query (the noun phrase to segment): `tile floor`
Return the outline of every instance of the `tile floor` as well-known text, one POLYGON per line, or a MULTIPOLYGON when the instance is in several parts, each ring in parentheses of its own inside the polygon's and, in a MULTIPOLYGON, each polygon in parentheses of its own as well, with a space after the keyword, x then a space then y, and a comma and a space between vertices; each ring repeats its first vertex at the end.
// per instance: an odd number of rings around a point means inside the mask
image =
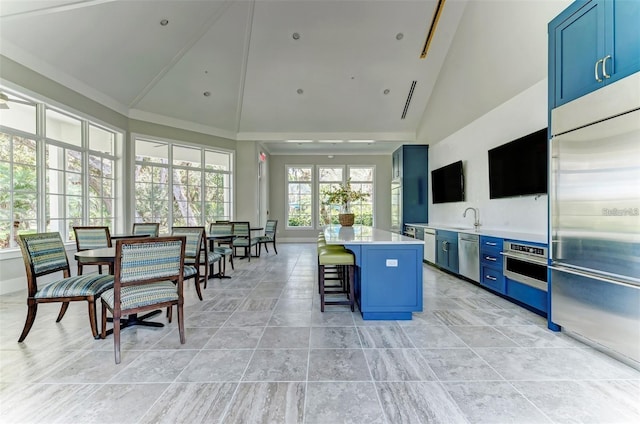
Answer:
POLYGON ((545 320, 478 287, 424 265, 424 312, 405 322, 364 321, 341 305, 320 314, 315 285, 316 260, 314 244, 280 244, 278 256, 272 252, 250 261, 237 260, 232 280, 211 280, 201 303, 197 300, 192 284, 188 284, 186 314, 187 344, 180 345, 175 322, 162 328, 131 327, 122 332, 122 364, 114 364, 112 339, 94 340, 90 337, 85 303, 73 304, 60 324, 54 322, 59 306, 41 305, 33 330, 23 344, 16 343, 26 315, 25 292, 0 297, 0 420, 4 423, 340 423, 640 423, 640 373, 572 339, 546 329, 545 320))

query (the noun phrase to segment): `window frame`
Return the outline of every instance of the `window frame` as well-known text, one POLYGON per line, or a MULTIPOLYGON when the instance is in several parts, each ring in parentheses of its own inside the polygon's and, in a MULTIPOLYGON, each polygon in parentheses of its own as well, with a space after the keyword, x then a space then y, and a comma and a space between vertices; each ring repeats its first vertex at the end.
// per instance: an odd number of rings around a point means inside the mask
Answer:
POLYGON ((134 222, 139 222, 137 205, 136 174, 136 168, 140 165, 151 166, 167 169, 167 216, 163 217, 156 214, 152 217, 154 222, 161 222, 160 233, 168 233, 173 226, 180 225, 200 225, 205 226, 217 219, 225 219, 229 220, 233 217, 235 204, 234 185, 235 151, 177 140, 163 138, 134 133, 130 138, 132 140, 130 152, 131 158, 131 180, 134 188, 131 192, 132 216, 134 222), (192 171, 200 173, 200 181, 198 185, 199 195, 199 214, 194 221, 181 222, 177 224, 174 215, 175 200, 172 195, 175 182, 175 170, 182 171, 192 171), (205 214, 207 210, 207 191, 206 178, 207 174, 215 174, 222 175, 223 184, 222 189, 224 197, 228 200, 222 203, 222 208, 227 214, 223 216, 209 217, 205 214), (138 141, 154 143, 160 143, 167 146, 167 162, 145 162, 137 159, 136 149, 138 141), (199 154, 199 165, 195 167, 177 164, 174 163, 174 147, 197 150, 199 154), (207 152, 226 155, 229 169, 225 171, 211 168, 211 164, 207 164, 207 152), (228 188, 224 183, 228 180, 228 188))
POLYGON ((286 189, 285 194, 285 226, 287 230, 312 230, 317 228, 315 217, 316 215, 315 211, 316 199, 316 184, 317 180, 315 174, 315 165, 307 164, 301 164, 297 165, 285 165, 285 185, 286 189), (290 220, 289 210, 290 212, 289 193, 289 188, 290 184, 300 184, 300 181, 289 181, 289 170, 292 168, 310 168, 310 181, 308 181, 311 190, 309 195, 311 200, 310 211, 311 209, 310 220, 311 226, 292 226, 289 224, 290 220))
MULTIPOLYGON (((36 175, 34 184, 36 192, 35 221, 35 229, 29 229, 28 232, 40 232, 49 231, 52 221, 63 223, 58 230, 64 243, 73 243, 74 233, 67 224, 72 221, 79 225, 90 225, 92 221, 89 205, 91 201, 89 186, 90 178, 88 171, 90 155, 112 160, 111 217, 102 216, 102 220, 110 220, 113 229, 118 226, 122 215, 122 194, 123 177, 121 170, 125 131, 63 105, 58 104, 45 98, 24 94, 20 88, 13 89, 1 86, 2 91, 10 95, 13 102, 34 106, 32 117, 25 115, 24 119, 34 119, 34 133, 11 127, 9 122, 0 123, 0 131, 10 138, 17 137, 35 140, 35 151, 36 175), (50 146, 59 149, 76 151, 80 166, 79 178, 81 189, 79 194, 74 194, 74 199, 80 199, 81 207, 79 217, 71 218, 67 207, 66 188, 61 189, 62 193, 54 193, 66 203, 56 210, 51 216, 47 216, 51 202, 51 194, 48 189, 47 178, 48 167, 47 154, 50 146), (48 110, 78 122, 80 129, 80 140, 78 144, 77 133, 71 143, 57 138, 47 137, 46 114, 48 110), (95 127, 112 134, 112 153, 107 154, 90 150, 89 127, 95 127)), ((0 252, 18 251, 17 234, 24 233, 11 225, 8 233, 9 241, 6 247, 0 247, 0 252)), ((11 190, 11 210, 13 210, 14 176, 12 170, 9 180, 11 190)), ((64 164, 54 172, 63 171, 62 175, 66 176, 67 170, 64 164)), ((9 164, 12 168, 16 162, 12 155, 9 164)), ((60 182, 64 186, 66 182, 60 182)))
POLYGON ((284 178, 285 182, 284 205, 286 228, 288 230, 321 230, 326 227, 321 216, 321 188, 322 184, 332 184, 339 183, 344 184, 349 177, 351 169, 370 169, 372 176, 371 181, 364 181, 360 180, 351 182, 356 184, 360 183, 371 184, 372 188, 371 197, 367 203, 371 204, 372 221, 371 226, 375 226, 376 218, 375 202, 376 178, 376 168, 375 164, 360 164, 356 165, 342 164, 285 164, 284 178), (311 226, 289 226, 289 186, 290 182, 288 178, 290 168, 311 168, 311 203, 311 226), (320 173, 322 168, 342 168, 342 181, 320 182, 320 173))

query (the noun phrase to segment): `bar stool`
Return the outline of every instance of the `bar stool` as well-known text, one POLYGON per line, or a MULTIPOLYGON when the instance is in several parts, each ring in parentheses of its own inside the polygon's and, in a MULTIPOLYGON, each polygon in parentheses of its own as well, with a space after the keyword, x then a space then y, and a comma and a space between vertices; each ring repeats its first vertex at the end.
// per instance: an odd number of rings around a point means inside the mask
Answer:
POLYGON ((353 253, 346 249, 339 250, 334 248, 329 249, 320 249, 318 253, 319 279, 319 288, 320 294, 321 312, 324 312, 325 305, 349 305, 352 311, 354 311, 354 285, 355 263, 355 257, 353 253), (339 274, 341 280, 340 291, 327 291, 325 285, 325 267, 335 266, 342 271, 339 274), (335 294, 338 293, 346 293, 348 299, 344 300, 325 300, 325 294, 335 294))
MULTIPOLYGON (((346 285, 344 282, 342 267, 331 265, 326 265, 323 270, 323 272, 325 283, 325 293, 345 293, 346 285), (336 285, 327 285, 326 281, 339 281, 340 284, 336 285)), ((340 245, 327 245, 324 240, 318 240, 317 246, 318 256, 323 252, 344 252, 345 250, 344 246, 340 245)), ((320 287, 318 284, 318 293, 320 293, 320 287)))

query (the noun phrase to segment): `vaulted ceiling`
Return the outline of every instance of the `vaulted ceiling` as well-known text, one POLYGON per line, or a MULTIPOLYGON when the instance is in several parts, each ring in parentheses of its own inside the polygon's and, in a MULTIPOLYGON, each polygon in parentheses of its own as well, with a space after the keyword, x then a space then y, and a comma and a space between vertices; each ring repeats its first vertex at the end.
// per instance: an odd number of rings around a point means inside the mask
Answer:
POLYGON ((367 145, 367 152, 390 151, 401 142, 414 142, 421 122, 430 121, 453 128, 460 125, 453 116, 428 111, 439 80, 447 82, 452 98, 440 94, 439 111, 458 111, 468 122, 543 78, 546 72, 546 22, 562 7, 540 0, 512 0, 520 9, 503 0, 447 0, 426 59, 419 59, 438 0, 107 0, 0 0, 0 53, 129 117, 189 129, 233 139, 265 141, 272 152, 363 151, 362 144, 333 141, 325 143, 284 143, 283 140, 376 140, 367 145), (516 52, 522 51, 526 63, 501 64, 501 68, 520 73, 510 77, 487 73, 492 69, 467 69, 483 62, 499 61, 498 50, 506 40, 486 33, 496 34, 506 23, 516 31, 507 40, 516 52), (454 105, 475 90, 494 97, 484 99, 473 96, 470 102, 454 105), (403 114, 413 81, 417 81, 404 118, 403 114), (475 38, 498 46, 469 45, 475 38), (526 46, 517 44, 522 30, 529 41, 526 46), (454 94, 461 85, 471 91, 454 94), (513 22, 514 14, 527 22, 513 22), (529 28, 538 34, 532 42, 529 28), (493 90, 497 83, 508 89, 493 90), (463 53, 476 64, 458 56, 463 53))

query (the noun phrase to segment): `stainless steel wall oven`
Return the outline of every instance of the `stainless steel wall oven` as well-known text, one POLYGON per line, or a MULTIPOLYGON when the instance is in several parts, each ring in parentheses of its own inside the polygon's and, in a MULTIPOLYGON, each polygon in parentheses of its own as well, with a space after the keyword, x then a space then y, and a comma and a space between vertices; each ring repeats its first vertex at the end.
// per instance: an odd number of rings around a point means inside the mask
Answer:
POLYGON ((503 272, 505 276, 510 279, 533 287, 544 291, 548 291, 547 265, 547 248, 528 244, 505 241, 503 248, 503 272))

